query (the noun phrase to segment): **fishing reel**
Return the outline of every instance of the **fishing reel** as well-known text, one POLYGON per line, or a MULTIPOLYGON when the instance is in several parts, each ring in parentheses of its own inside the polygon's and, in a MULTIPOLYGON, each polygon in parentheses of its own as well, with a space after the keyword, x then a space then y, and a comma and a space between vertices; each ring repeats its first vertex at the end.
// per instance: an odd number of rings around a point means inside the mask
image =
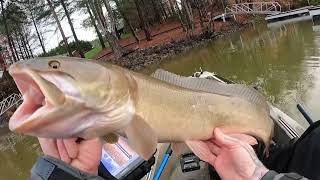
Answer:
POLYGON ((200 169, 200 160, 195 154, 191 153, 189 153, 181 155, 180 163, 182 172, 184 173, 187 172, 198 170, 200 169))

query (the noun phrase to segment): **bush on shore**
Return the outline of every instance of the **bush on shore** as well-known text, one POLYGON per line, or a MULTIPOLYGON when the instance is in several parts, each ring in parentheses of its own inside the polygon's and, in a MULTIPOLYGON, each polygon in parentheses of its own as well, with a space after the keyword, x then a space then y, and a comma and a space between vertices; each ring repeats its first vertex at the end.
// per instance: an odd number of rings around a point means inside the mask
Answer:
MULTIPOLYGON (((52 49, 48 52, 45 54, 38 55, 41 57, 46 57, 50 56, 63 55, 68 53, 66 48, 63 46, 59 46, 57 47, 52 49)), ((79 43, 80 47, 83 52, 86 52, 92 49, 92 44, 88 41, 79 41, 79 43)), ((69 45, 71 49, 72 52, 78 49, 77 48, 77 47, 75 42, 71 42, 70 44, 69 42, 69 45)))

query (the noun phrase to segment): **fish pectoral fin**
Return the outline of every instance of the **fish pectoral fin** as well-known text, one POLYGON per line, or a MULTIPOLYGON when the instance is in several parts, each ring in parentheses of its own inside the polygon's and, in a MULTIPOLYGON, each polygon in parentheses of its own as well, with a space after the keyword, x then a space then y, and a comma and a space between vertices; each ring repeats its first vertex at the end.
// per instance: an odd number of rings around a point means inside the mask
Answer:
POLYGON ((209 163, 210 164, 214 164, 215 158, 216 160, 216 155, 213 153, 215 150, 208 146, 208 144, 203 141, 187 141, 185 142, 195 155, 200 158, 200 159, 209 163))
POLYGON ((156 134, 152 128, 146 123, 144 119, 143 119, 139 116, 135 116, 131 123, 126 127, 124 131, 128 139, 129 143, 129 144, 133 150, 139 154, 143 159, 147 160, 155 153, 157 145, 157 138, 156 134))
POLYGON ((102 137, 103 140, 110 144, 114 144, 118 142, 119 138, 119 136, 118 135, 114 133, 109 133, 111 134, 108 134, 102 137))

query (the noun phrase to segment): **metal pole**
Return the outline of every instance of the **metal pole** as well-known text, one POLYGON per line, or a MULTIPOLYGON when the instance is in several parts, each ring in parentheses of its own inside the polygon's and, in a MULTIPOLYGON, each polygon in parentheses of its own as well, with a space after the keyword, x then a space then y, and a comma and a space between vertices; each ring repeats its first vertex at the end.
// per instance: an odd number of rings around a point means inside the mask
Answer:
POLYGON ((310 114, 308 114, 303 106, 304 105, 298 104, 297 103, 297 107, 300 112, 307 121, 309 124, 310 125, 312 125, 315 121, 311 118, 310 114))

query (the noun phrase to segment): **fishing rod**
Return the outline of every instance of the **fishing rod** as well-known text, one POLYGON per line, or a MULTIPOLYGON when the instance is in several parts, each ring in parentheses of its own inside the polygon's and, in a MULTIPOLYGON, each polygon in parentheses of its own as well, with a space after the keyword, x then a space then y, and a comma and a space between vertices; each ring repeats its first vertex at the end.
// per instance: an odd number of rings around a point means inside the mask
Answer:
POLYGON ((297 107, 299 111, 303 116, 309 124, 310 125, 311 125, 315 122, 311 117, 311 116, 306 110, 306 109, 302 104, 298 103, 297 106, 297 107))
POLYGON ((154 180, 159 180, 160 177, 169 159, 172 154, 171 144, 170 144, 167 149, 164 155, 164 157, 162 161, 158 170, 157 170, 156 174, 153 179, 154 180))

